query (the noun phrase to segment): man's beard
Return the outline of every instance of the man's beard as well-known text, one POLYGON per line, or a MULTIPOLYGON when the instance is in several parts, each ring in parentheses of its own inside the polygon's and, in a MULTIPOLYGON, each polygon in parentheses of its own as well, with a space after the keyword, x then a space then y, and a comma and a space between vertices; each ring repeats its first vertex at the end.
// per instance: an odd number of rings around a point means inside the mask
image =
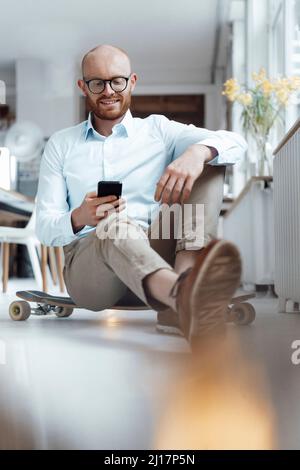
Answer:
MULTIPOLYGON (((129 108, 131 103, 131 96, 129 93, 126 97, 122 96, 122 102, 120 99, 119 104, 121 105, 117 107, 119 108, 115 110, 106 110, 100 109, 101 105, 96 102, 92 101, 89 96, 86 97, 87 101, 88 109, 93 113, 100 119, 105 120, 114 120, 118 119, 124 115, 126 115, 125 114, 129 108)), ((110 98, 114 100, 114 97, 110 98)), ((97 101, 99 102, 99 98, 97 101)))

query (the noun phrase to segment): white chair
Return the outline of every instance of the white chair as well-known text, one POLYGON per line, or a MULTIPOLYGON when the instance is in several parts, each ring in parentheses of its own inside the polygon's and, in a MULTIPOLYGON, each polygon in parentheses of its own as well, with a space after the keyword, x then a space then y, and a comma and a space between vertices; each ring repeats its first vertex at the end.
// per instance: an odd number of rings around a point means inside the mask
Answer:
MULTIPOLYGON (((0 237, 2 258, 3 274, 2 272, 3 292, 5 293, 7 289, 7 285, 9 272, 9 247, 10 243, 26 245, 27 247, 32 267, 35 279, 40 289, 42 289, 44 284, 38 255, 37 248, 41 246, 40 243, 35 234, 35 224, 36 212, 34 208, 31 218, 25 228, 21 228, 0 226, 0 237)), ((46 247, 42 247, 42 257, 43 255, 43 248, 47 249, 46 247)))

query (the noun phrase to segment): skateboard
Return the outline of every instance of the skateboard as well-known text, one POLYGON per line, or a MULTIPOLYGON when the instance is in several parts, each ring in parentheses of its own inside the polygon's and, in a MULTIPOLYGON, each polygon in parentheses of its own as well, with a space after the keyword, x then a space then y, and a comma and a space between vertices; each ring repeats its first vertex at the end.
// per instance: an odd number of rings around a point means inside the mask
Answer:
POLYGON ((231 322, 237 325, 248 325, 254 322, 256 315, 255 307, 246 300, 252 299, 256 297, 256 293, 250 293, 248 294, 241 295, 232 298, 228 307, 227 306, 226 318, 227 322, 231 322))
MULTIPOLYGON (((30 315, 44 316, 53 313, 58 317, 61 318, 69 317, 73 312, 74 308, 85 308, 76 305, 70 297, 54 296, 41 291, 30 290, 26 291, 17 291, 16 296, 23 300, 17 300, 11 303, 9 307, 9 316, 15 321, 23 321, 28 319, 30 315), (38 304, 32 307, 31 303, 38 304)), ((144 310, 150 308, 141 301, 139 304, 131 305, 117 304, 109 309, 136 310, 144 310)))
MULTIPOLYGON (((70 297, 66 297, 54 296, 41 291, 20 291, 16 292, 16 296, 23 300, 17 300, 11 303, 9 307, 9 314, 12 320, 17 321, 23 321, 28 319, 30 315, 44 316, 53 313, 60 318, 65 318, 70 316, 73 312, 74 308, 83 308, 76 305, 70 297), (35 302, 36 306, 30 304, 35 302)), ((251 304, 245 301, 255 297, 255 293, 250 293, 232 298, 226 313, 227 321, 232 322, 238 325, 247 325, 253 322, 256 316, 255 309, 251 304)), ((109 309, 124 310, 145 310, 150 308, 141 301, 139 304, 129 305, 117 304, 109 309)))

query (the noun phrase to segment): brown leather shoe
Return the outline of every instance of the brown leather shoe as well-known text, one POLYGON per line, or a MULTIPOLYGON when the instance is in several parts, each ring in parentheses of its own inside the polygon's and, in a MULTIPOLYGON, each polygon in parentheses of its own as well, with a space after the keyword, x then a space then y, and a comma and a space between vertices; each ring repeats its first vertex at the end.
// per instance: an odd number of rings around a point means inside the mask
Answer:
POLYGON ((223 240, 214 240, 199 252, 198 257, 194 266, 181 274, 172 289, 170 295, 176 298, 176 304, 180 325, 184 335, 188 340, 192 346, 197 344, 201 338, 210 337, 221 332, 225 332, 226 320, 226 313, 227 307, 234 293, 240 284, 241 272, 241 261, 238 249, 235 245, 230 242, 223 240))
POLYGON ((157 311, 157 319, 156 328, 160 333, 183 336, 183 334, 180 327, 179 320, 179 316, 177 312, 175 311, 170 307, 166 309, 161 311, 157 311))

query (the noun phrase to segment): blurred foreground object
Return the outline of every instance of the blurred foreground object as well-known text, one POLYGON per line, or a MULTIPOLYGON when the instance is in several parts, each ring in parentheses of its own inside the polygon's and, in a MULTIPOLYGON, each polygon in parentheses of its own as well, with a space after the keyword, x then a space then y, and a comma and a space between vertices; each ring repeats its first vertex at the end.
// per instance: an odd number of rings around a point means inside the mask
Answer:
POLYGON ((169 385, 170 393, 167 406, 158 427, 154 446, 159 449, 232 450, 272 449, 276 448, 276 422, 267 389, 262 368, 257 364, 249 363, 242 356, 237 338, 230 339, 208 342, 199 352, 197 356, 191 356, 191 361, 186 372, 169 385))

